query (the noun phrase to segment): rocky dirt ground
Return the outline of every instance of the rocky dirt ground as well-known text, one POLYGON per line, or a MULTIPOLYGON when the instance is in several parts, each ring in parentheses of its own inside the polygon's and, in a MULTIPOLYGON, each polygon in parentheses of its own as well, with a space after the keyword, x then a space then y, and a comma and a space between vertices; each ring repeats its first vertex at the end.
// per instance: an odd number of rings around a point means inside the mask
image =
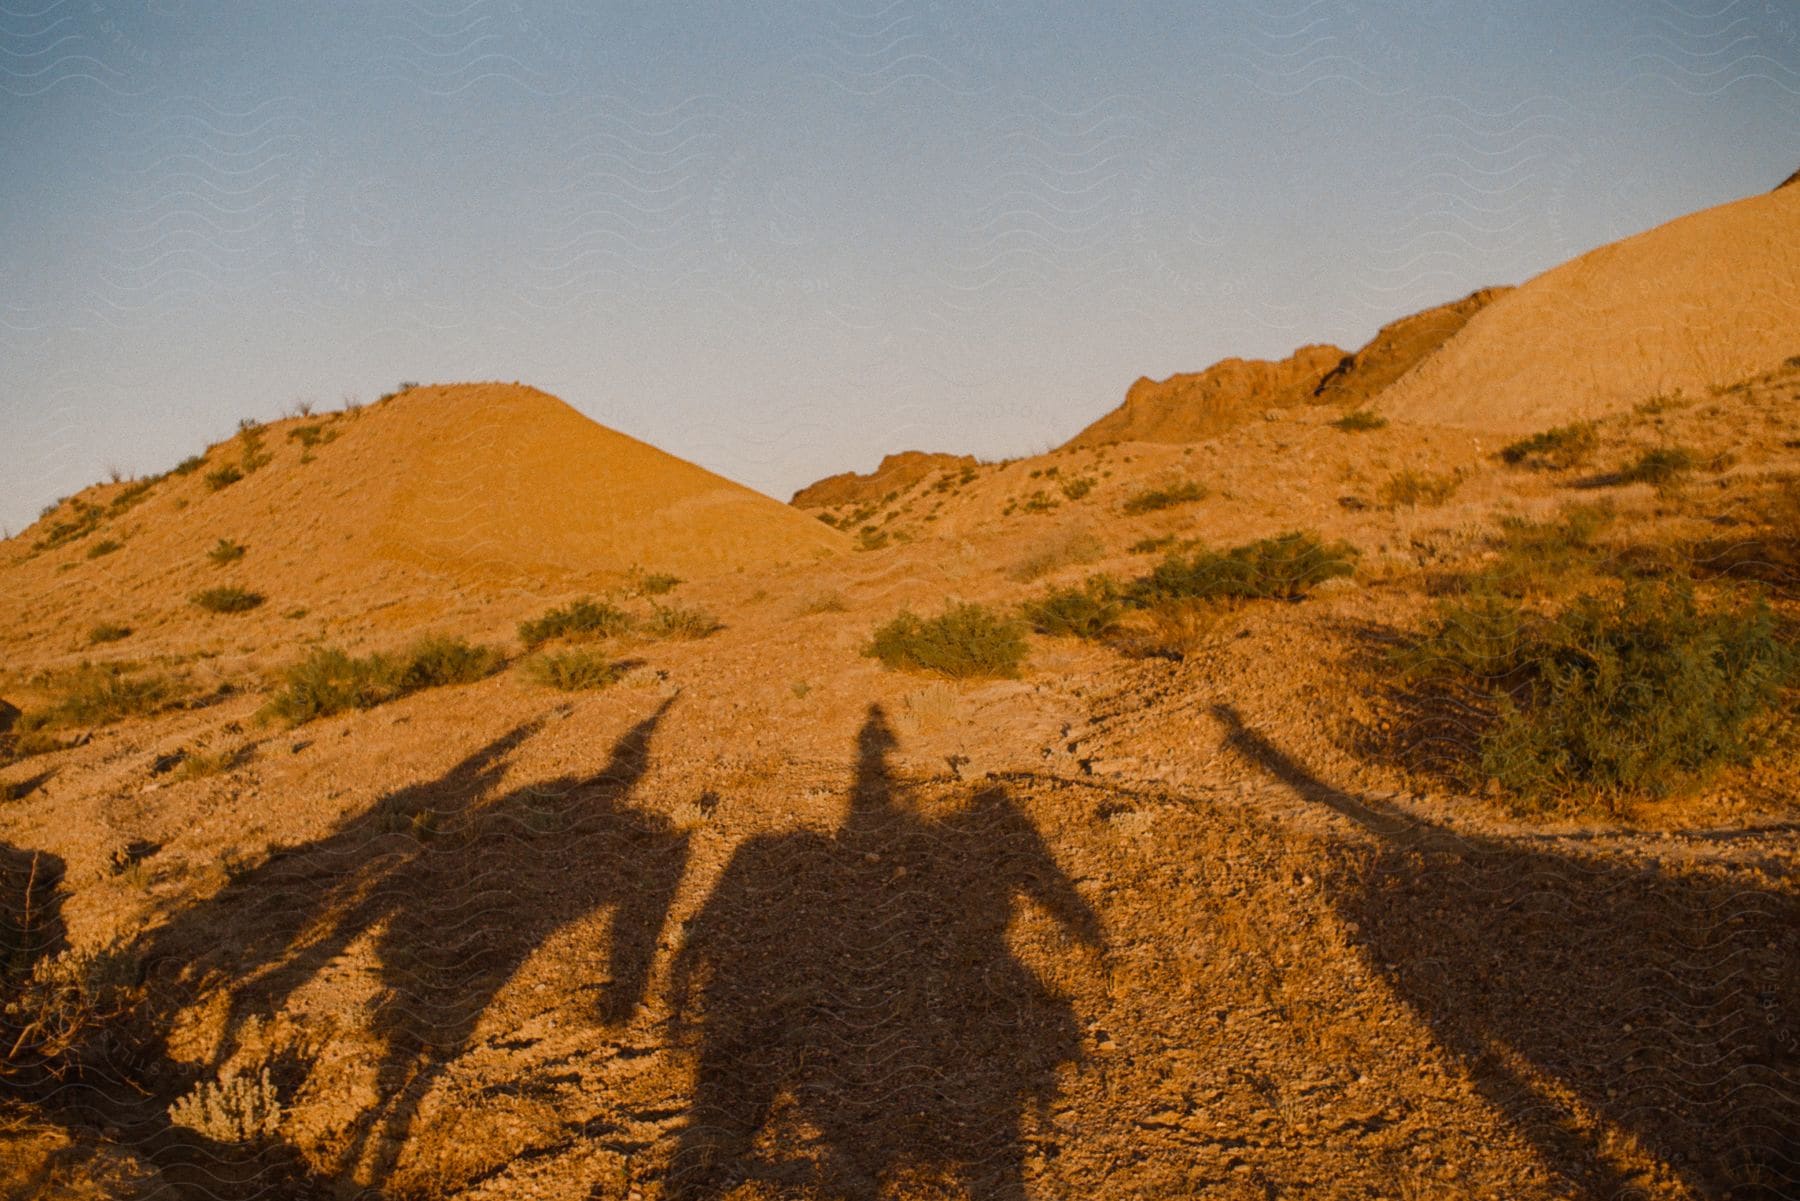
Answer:
MULTIPOLYGON (((104 558, 51 551, 68 592, 8 634, 6 695, 28 703, 81 659, 135 660, 204 677, 210 704, 92 729, 79 745, 0 768, 0 834, 11 862, 62 872, 45 926, 72 948, 122 947, 142 988, 137 1011, 88 1055, 86 1074, 18 1094, 0 1116, 0 1196, 816 1197, 1782 1197, 1800 1192, 1800 832, 1792 742, 1669 802, 1527 814, 1369 746, 1391 711, 1379 647, 1422 620, 1455 579, 1500 560, 1500 520, 1605 501, 1615 514, 1601 537, 1621 554, 1676 555, 1710 588, 1760 575, 1793 621, 1792 538, 1763 507, 1800 467, 1800 366, 1711 396, 1668 398, 1606 422, 1591 466, 1554 473, 1502 466, 1494 438, 1417 424, 1346 433, 1334 408, 1300 405, 1194 446, 1121 445, 931 474, 890 498, 823 511, 866 549, 784 568, 691 578, 670 595, 725 622, 711 638, 621 647, 640 666, 604 692, 558 694, 512 672, 287 730, 254 720, 271 672, 316 639, 377 648, 419 633, 406 596, 312 601, 307 619, 167 617, 145 642, 90 649, 79 632, 110 617, 104 558), (1360 548, 1358 573, 1300 602, 1232 606, 1124 647, 1036 637, 1021 679, 959 683, 887 671, 860 653, 872 627, 904 606, 932 612, 948 598, 1012 604, 1053 583, 1148 570, 1157 538, 1229 545, 1298 527, 1360 548), (210 1081, 262 1087, 267 1129, 243 1143, 173 1122, 168 1107, 210 1081), (1676 443, 1706 460, 1676 489, 1611 483, 1606 472, 1644 448, 1676 443), (1405 471, 1457 480, 1440 504, 1384 501, 1405 471), (1189 480, 1205 498, 1134 515, 1132 497, 1189 480), (192 753, 227 754, 225 770, 194 779, 167 768, 192 753)), ((512 625, 567 595, 511 589, 429 609, 430 627, 514 646, 512 625)), ((1546 573, 1541 593, 1586 586, 1546 573)))

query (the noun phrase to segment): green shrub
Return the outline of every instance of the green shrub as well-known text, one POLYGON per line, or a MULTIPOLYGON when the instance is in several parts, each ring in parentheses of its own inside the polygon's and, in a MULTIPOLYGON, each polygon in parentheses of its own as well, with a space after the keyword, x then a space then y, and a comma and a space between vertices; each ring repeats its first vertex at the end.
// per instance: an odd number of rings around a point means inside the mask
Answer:
POLYGON ((1067 478, 1061 481, 1059 487, 1065 498, 1070 501, 1079 501, 1088 495, 1096 485, 1097 481, 1092 477, 1083 476, 1067 478))
POLYGON ((1378 488, 1377 499, 1388 508, 1409 507, 1435 507, 1446 503, 1460 486, 1461 478, 1457 473, 1431 474, 1408 469, 1396 474, 1378 488))
POLYGON ((1681 447, 1662 447, 1646 451, 1635 460, 1621 469, 1617 478, 1620 483, 1649 483, 1661 486, 1673 483, 1682 476, 1701 465, 1701 457, 1691 450, 1681 447))
POLYGON ((1177 545, 1178 539, 1174 534, 1145 538, 1131 544, 1128 548, 1128 552, 1134 554, 1151 554, 1169 549, 1177 545))
POLYGON ((497 648, 470 644, 461 639, 434 636, 423 638, 398 654, 378 653, 356 658, 337 648, 319 648, 282 672, 282 685, 264 707, 261 716, 295 725, 351 709, 367 709, 421 689, 470 683, 495 673, 504 663, 504 657, 497 648))
POLYGON ((204 477, 204 481, 209 490, 217 492, 243 479, 244 473, 236 465, 226 464, 207 473, 204 477))
POLYGON ((1355 410, 1345 414, 1331 423, 1335 429, 1346 432, 1363 432, 1381 429, 1388 425, 1388 419, 1368 410, 1355 410))
POLYGON ((1749 758, 1761 719, 1776 710, 1800 660, 1780 636, 1766 604, 1703 612, 1686 585, 1636 582, 1612 599, 1584 598, 1554 616, 1542 617, 1493 598, 1448 609, 1402 659, 1411 676, 1459 682, 1486 696, 1489 713, 1461 768, 1469 786, 1489 779, 1539 807, 1572 796, 1665 795, 1690 783, 1717 767, 1749 758))
POLYGON ((120 624, 105 622, 101 622, 90 628, 87 638, 90 645, 95 645, 119 641, 130 636, 132 632, 131 628, 120 624))
POLYGON ((86 557, 91 560, 113 553, 122 548, 123 543, 115 539, 108 538, 90 546, 86 553, 86 557))
POLYGON ((652 573, 646 574, 636 573, 632 581, 632 590, 641 596, 659 596, 667 594, 683 582, 680 577, 666 573, 652 573))
POLYGON ((1358 552, 1347 543, 1324 544, 1311 534, 1291 532, 1219 552, 1201 549, 1188 556, 1173 552, 1147 576, 1134 582, 1126 592, 1127 601, 1146 608, 1163 602, 1187 599, 1298 599, 1324 580, 1352 574, 1358 552))
POLYGON ((196 471, 205 464, 206 459, 205 454, 190 456, 179 463, 170 472, 174 475, 185 476, 191 474, 196 471))
POLYGON ((1021 614, 1036 632, 1056 636, 1069 636, 1086 639, 1097 639, 1117 631, 1124 613, 1116 588, 1108 578, 1093 577, 1082 586, 1051 590, 1021 606, 1021 614))
POLYGON ((1208 494, 1203 485, 1195 481, 1186 481, 1137 493, 1124 502, 1122 508, 1125 514, 1135 516, 1201 500, 1208 494))
POLYGON ((208 612, 219 613, 240 613, 255 609, 264 603, 266 598, 262 594, 234 586, 225 586, 202 590, 190 598, 192 603, 208 612))
POLYGON ((207 557, 215 566, 224 566, 242 559, 246 552, 246 548, 232 539, 221 538, 212 549, 207 552, 207 557))
POLYGON ((1585 462, 1598 447, 1598 432, 1593 422, 1581 422, 1553 428, 1512 443, 1502 448, 1498 455, 1506 464, 1538 470, 1559 470, 1573 468, 1585 462))
POLYGON ((565 691, 592 690, 603 688, 619 680, 630 667, 594 650, 572 650, 567 652, 539 655, 527 661, 526 670, 530 679, 539 684, 565 691))
POLYGON ((60 681, 54 699, 45 707, 27 712, 18 721, 22 732, 50 729, 109 724, 130 716, 156 712, 175 700, 180 689, 166 676, 134 674, 121 666, 84 663, 60 681))
POLYGON ((722 628, 722 624, 712 614, 697 609, 656 605, 650 617, 641 622, 641 631, 649 637, 665 639, 702 639, 722 628))
POLYGON ((521 623, 518 629, 519 638, 529 647, 535 648, 545 642, 557 639, 595 639, 618 636, 630 631, 635 623, 631 615, 611 605, 588 598, 581 598, 565 606, 551 609, 538 618, 521 623))
POLYGON ((951 604, 937 617, 921 618, 905 610, 876 630, 864 653, 881 661, 890 668, 920 671, 956 678, 1016 676, 1028 650, 1022 625, 976 603, 951 604))

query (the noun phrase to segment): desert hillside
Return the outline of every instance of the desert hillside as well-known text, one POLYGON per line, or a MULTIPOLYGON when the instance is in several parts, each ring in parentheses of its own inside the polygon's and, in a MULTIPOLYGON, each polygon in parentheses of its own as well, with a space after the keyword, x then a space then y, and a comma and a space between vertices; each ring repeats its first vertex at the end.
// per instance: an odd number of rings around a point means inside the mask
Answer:
POLYGON ((1579 257, 1530 280, 1483 309, 1437 353, 1381 396, 1380 410, 1391 417, 1514 433, 1622 412, 1651 395, 1702 394, 1708 387, 1768 369, 1793 353, 1800 322, 1800 189, 1786 187, 1689 215, 1579 257))
MULTIPOLYGON (((788 507, 595 424, 536 389, 495 383, 408 389, 369 408, 253 424, 161 478, 94 485, 0 550, 0 986, 0 1196, 235 1198, 1119 1198, 1775 1199, 1800 1192, 1800 721, 1800 337, 1767 321, 1794 281, 1774 237, 1796 210, 1755 200, 1689 218, 1728 266, 1739 230, 1790 278, 1700 282, 1666 226, 1536 279, 1394 323, 1353 357, 1329 347, 1151 385, 1065 448, 1006 463, 905 455, 788 507), (1702 350, 1682 391, 1607 364, 1635 308, 1679 282, 1702 350), (1510 390, 1526 329, 1550 341, 1563 390, 1527 401, 1510 390), (1547 280, 1592 263, 1592 305, 1545 301, 1547 280)), ((1675 362, 1684 335, 1648 325, 1643 358, 1675 362)))

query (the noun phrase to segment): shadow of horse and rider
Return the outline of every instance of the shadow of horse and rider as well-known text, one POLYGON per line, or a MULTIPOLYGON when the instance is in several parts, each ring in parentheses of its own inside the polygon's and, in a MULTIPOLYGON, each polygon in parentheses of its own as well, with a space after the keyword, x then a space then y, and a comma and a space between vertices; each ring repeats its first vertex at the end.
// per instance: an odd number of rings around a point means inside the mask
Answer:
MULTIPOLYGON (((1027 1117, 1055 1097, 1058 1073, 1081 1055, 1075 1006, 1015 955, 1007 934, 1020 900, 1030 900, 1081 944, 1103 948, 1102 922, 1003 787, 976 789, 961 806, 931 813, 889 767, 894 737, 879 706, 870 706, 860 729, 846 813, 836 830, 767 833, 741 842, 684 929, 668 971, 669 1041, 692 1058, 693 1088, 669 1158, 663 1196, 697 1200, 731 1194, 874 1197, 910 1178, 951 1179, 978 1201, 1024 1198, 1027 1117)), ((1567 855, 1517 839, 1468 838, 1326 785, 1224 706, 1217 709, 1238 752, 1309 800, 1344 815, 1372 837, 1342 850, 1324 894, 1377 974, 1463 1062, 1480 1091, 1580 1195, 1614 1198, 1639 1185, 1600 1151, 1606 1130, 1629 1134, 1702 1196, 1787 1197, 1800 1179, 1799 915, 1791 880, 1767 885, 1567 855), (1628 1026, 1636 1038, 1596 1040, 1594 1031, 1628 1026)), ((357 1119, 329 1176, 359 1175, 380 1192, 395 1170, 378 1150, 404 1144, 429 1093, 476 1043, 479 1018, 545 940, 604 915, 605 976, 578 984, 599 1030, 652 1017, 650 980, 689 861, 689 837, 638 799, 667 702, 616 740, 599 771, 503 789, 509 758, 542 727, 530 722, 489 743, 431 782, 394 792, 329 836, 275 856, 145 937, 161 1027, 208 989, 229 996, 228 1032, 256 1014, 277 1012, 360 944, 371 946, 382 1000, 373 1017, 379 1101, 357 1119)), ((274 1195, 291 1187, 249 1180, 233 1190, 214 1177, 212 1195, 274 1195)), ((164 1066, 160 1107, 192 1081, 164 1066)), ((228 1036, 213 1067, 235 1051, 228 1036)))

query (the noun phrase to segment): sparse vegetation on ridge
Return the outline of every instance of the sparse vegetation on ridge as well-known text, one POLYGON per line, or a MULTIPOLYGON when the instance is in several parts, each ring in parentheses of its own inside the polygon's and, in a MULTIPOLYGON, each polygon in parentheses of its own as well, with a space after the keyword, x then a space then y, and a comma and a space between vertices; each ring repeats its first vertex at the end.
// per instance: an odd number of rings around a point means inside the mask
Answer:
POLYGON ((225 566, 242 559, 247 549, 241 544, 229 538, 220 538, 213 548, 207 552, 208 559, 216 566, 225 566))
POLYGON ((1168 600, 1259 599, 1298 599, 1327 579, 1353 574, 1358 551, 1347 543, 1325 543, 1309 533, 1291 532, 1219 552, 1201 549, 1188 556, 1173 552, 1148 575, 1130 584, 1124 595, 1129 602, 1146 607, 1168 600))
POLYGON ((1385 428, 1389 423, 1387 418, 1368 410, 1359 409, 1346 413, 1331 423, 1334 428, 1344 432, 1367 432, 1385 428))

